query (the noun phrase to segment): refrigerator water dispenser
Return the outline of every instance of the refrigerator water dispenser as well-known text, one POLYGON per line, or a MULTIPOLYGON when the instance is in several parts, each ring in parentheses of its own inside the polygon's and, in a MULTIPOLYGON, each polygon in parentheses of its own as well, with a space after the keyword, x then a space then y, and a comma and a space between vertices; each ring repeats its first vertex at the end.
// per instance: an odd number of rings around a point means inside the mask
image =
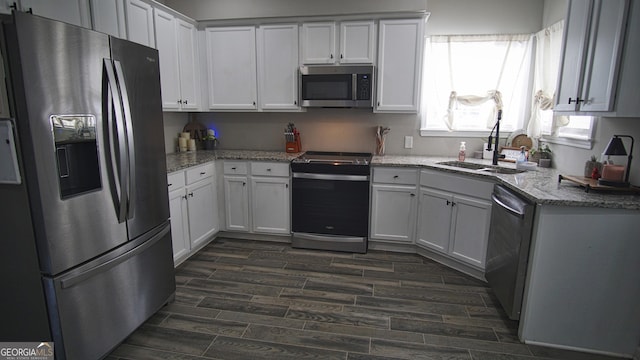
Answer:
POLYGON ((51 120, 54 138, 61 198, 64 199, 87 192, 101 189, 101 184, 96 136, 96 121, 94 115, 52 115, 51 120))

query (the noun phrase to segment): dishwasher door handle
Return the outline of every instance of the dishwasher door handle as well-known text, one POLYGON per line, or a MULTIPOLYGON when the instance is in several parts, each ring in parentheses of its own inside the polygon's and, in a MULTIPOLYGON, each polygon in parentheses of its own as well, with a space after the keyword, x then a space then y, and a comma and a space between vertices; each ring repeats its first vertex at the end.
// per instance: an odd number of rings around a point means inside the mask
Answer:
POLYGON ((525 214, 526 213, 517 210, 509 206, 503 202, 494 194, 492 194, 492 200, 501 207, 503 208, 512 214, 521 218, 524 218, 525 214))

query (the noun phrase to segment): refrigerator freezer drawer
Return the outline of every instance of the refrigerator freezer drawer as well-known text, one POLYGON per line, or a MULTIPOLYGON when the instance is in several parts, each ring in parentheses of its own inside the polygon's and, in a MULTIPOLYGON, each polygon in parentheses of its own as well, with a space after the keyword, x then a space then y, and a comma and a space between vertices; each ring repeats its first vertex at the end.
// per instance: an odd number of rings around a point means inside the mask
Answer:
POLYGON ((170 226, 166 225, 154 236, 140 245, 125 253, 87 270, 58 277, 44 279, 55 345, 56 359, 98 359, 103 357, 167 302, 175 292, 175 285, 171 247, 170 226))

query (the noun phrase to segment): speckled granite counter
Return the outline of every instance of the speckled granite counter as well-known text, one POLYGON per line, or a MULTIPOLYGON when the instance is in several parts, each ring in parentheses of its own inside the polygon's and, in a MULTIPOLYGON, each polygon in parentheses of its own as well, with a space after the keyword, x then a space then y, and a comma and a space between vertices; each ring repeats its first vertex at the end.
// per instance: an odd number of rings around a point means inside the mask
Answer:
POLYGON ((169 173, 208 162, 218 159, 235 160, 266 161, 283 162, 289 162, 293 159, 301 155, 303 153, 291 153, 272 151, 235 150, 234 150, 201 150, 193 152, 167 154, 166 158, 167 164, 167 172, 169 173))
MULTIPOLYGON (((436 164, 439 162, 457 160, 456 158, 420 156, 392 156, 375 156, 372 160, 372 166, 403 167, 414 167, 435 169, 447 172, 463 174, 478 178, 491 179, 506 186, 538 204, 584 207, 597 207, 636 210, 640 210, 640 196, 608 193, 592 191, 588 193, 582 188, 571 182, 564 180, 559 184, 558 177, 561 173, 554 169, 540 168, 536 170, 512 175, 485 173, 474 170, 447 166, 436 164)), ((491 164, 491 160, 469 159, 466 161, 487 165, 491 164)), ((514 164, 501 162, 499 166, 515 168, 514 164)))

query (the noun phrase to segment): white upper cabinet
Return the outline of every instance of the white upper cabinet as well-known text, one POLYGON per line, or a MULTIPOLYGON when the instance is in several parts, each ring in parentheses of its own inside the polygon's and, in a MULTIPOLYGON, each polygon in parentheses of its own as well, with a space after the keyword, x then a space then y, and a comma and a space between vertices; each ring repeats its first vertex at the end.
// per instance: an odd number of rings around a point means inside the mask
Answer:
POLYGON ((374 63, 375 55, 375 25, 374 21, 349 21, 340 23, 339 47, 336 46, 336 22, 319 22, 303 23, 301 30, 301 42, 302 64, 308 64, 362 63, 367 64, 374 63))
POLYGON ((155 48, 155 39, 153 17, 153 8, 149 3, 139 0, 125 0, 126 2, 125 10, 128 40, 144 45, 155 48))
POLYGON ((335 36, 336 26, 334 22, 316 22, 312 23, 304 23, 301 28, 301 38, 302 64, 332 64, 336 62, 335 47, 336 38, 335 36))
POLYGON ((376 27, 374 21, 354 21, 352 22, 342 22, 340 25, 340 52, 338 61, 341 63, 350 63, 371 64, 375 62, 376 49, 375 34, 376 27))
POLYGON ((157 47, 159 54, 159 60, 161 84, 162 101, 163 109, 178 110, 180 106, 179 69, 176 32, 176 20, 173 15, 156 8, 154 11, 155 34, 157 38, 157 47))
POLYGON ((178 18, 176 24, 179 66, 180 91, 182 100, 181 105, 181 110, 196 110, 200 108, 200 96, 198 52, 197 37, 197 31, 194 25, 190 23, 178 18))
POLYGON ((423 26, 425 19, 381 20, 379 24, 380 28, 379 37, 378 76, 377 101, 375 111, 380 112, 399 112, 416 113, 419 109, 419 103, 423 45, 423 26))
POLYGON ((198 109, 198 85, 196 75, 198 68, 196 62, 197 53, 196 42, 196 30, 194 25, 176 17, 171 13, 155 8, 154 13, 155 32, 157 40, 157 48, 159 53, 163 110, 191 110, 198 109))
POLYGON ((18 11, 29 11, 36 15, 52 19, 87 28, 91 28, 91 21, 89 13, 89 5, 87 0, 59 0, 55 1, 47 0, 22 0, 18 1, 9 2, 9 7, 15 3, 18 11))
POLYGON ((260 109, 265 110, 299 110, 297 99, 298 95, 298 24, 286 24, 284 25, 268 25, 259 27, 257 43, 258 55, 258 74, 260 109))
POLYGON ((569 8, 565 27, 564 42, 556 100, 555 111, 566 112, 610 112, 615 111, 615 100, 619 75, 619 65, 621 60, 624 43, 629 5, 629 0, 589 0, 569 1, 569 8))
POLYGON ((90 0, 91 13, 91 17, 94 30, 108 34, 119 38, 126 39, 126 28, 124 4, 123 0, 90 0))
POLYGON ((255 27, 251 26, 245 27, 214 27, 206 29, 207 64, 208 70, 209 109, 248 110, 257 110, 256 48, 255 35, 255 27))

